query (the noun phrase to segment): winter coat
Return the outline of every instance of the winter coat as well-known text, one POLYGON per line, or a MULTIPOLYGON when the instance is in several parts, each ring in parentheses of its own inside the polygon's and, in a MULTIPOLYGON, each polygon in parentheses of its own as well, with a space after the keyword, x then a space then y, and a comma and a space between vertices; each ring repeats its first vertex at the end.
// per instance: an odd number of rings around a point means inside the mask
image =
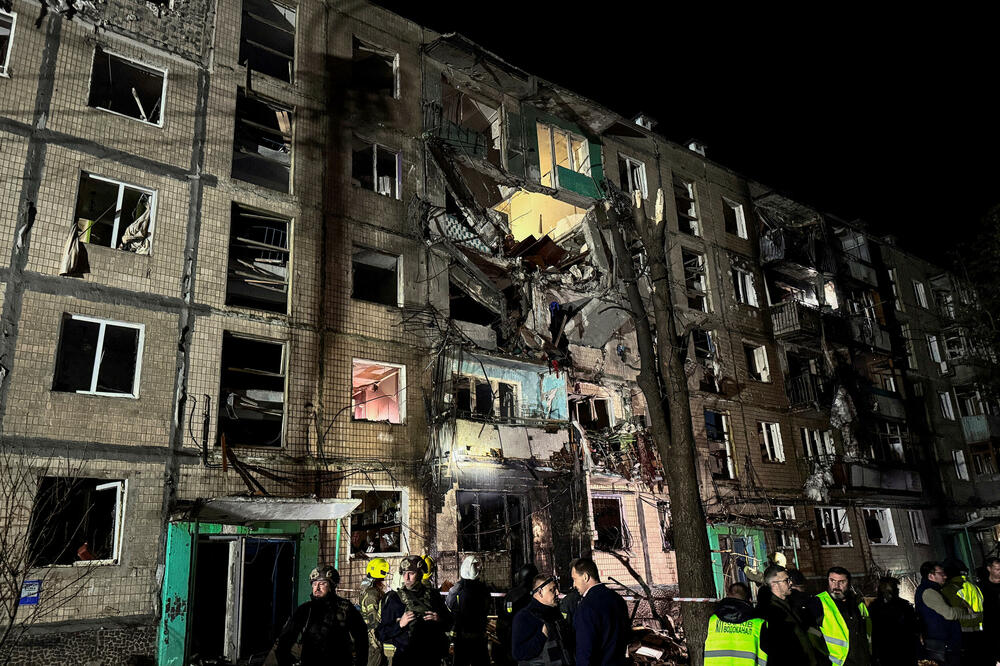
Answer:
POLYGON ((576 662, 578 666, 617 666, 626 664, 626 650, 630 628, 630 619, 625 601, 618 593, 608 588, 601 582, 589 589, 580 602, 574 618, 574 625, 576 640, 576 662))
POLYGON ((349 655, 353 651, 353 666, 366 666, 368 658, 368 638, 365 623, 359 611, 349 601, 331 592, 321 598, 311 596, 311 600, 298 607, 279 634, 275 652, 280 666, 291 666, 294 662, 290 650, 301 633, 302 639, 301 666, 319 666, 329 664, 330 655, 349 655))
POLYGON ((406 664, 437 664, 447 655, 449 642, 446 632, 452 627, 452 617, 439 593, 419 584, 412 591, 404 587, 388 593, 383 602, 381 619, 376 634, 380 641, 395 646, 396 650, 393 659, 394 666, 402 666, 406 664), (408 610, 416 613, 417 617, 404 627, 400 627, 399 620, 408 610), (422 615, 429 610, 438 614, 438 621, 424 620, 422 615))
POLYGON ((872 625, 872 649, 873 663, 879 666, 914 666, 917 660, 919 641, 919 626, 915 610, 910 603, 902 599, 896 597, 888 599, 878 598, 869 607, 869 615, 872 625))
POLYGON ((523 666, 571 666, 573 662, 573 637, 572 632, 558 608, 547 606, 532 598, 528 605, 516 615, 513 622, 512 639, 512 656, 523 666), (543 626, 548 626, 548 636, 543 633, 543 626))
POLYGON ((479 580, 463 578, 448 591, 446 606, 452 613, 454 617, 454 628, 456 637, 464 635, 475 636, 484 636, 489 612, 490 594, 489 589, 486 584, 479 580))
POLYGON ((830 662, 826 656, 817 651, 808 634, 810 629, 815 626, 800 604, 790 603, 791 598, 783 600, 772 595, 766 607, 758 609, 766 621, 766 625, 762 633, 761 644, 768 657, 768 665, 773 666, 815 666, 830 662))

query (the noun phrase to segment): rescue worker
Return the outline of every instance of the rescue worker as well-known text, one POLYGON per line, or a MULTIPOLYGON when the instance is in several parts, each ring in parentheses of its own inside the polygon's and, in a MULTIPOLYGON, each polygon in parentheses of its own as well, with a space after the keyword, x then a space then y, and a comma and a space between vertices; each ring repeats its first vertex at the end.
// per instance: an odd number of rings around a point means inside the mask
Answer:
POLYGON ((424 555, 422 558, 426 567, 426 573, 423 574, 422 583, 426 586, 432 589, 436 589, 432 580, 433 577, 436 573, 436 563, 434 559, 428 555, 424 555))
POLYGON ((920 570, 922 581, 915 593, 915 606, 922 625, 924 634, 923 647, 923 656, 945 666, 958 666, 960 662, 962 633, 959 620, 972 618, 971 611, 949 606, 941 594, 942 587, 947 580, 947 576, 941 563, 929 561, 922 564, 920 570))
POLYGON ((749 589, 745 583, 735 582, 729 586, 726 597, 717 604, 709 620, 707 637, 704 650, 704 666, 766 666, 767 656, 761 645, 761 632, 765 620, 756 617, 754 607, 748 602, 749 589))
MULTIPOLYGON (((1000 633, 1000 558, 992 556, 985 560, 985 574, 980 580, 981 589, 984 595, 984 635, 997 637, 1000 633)), ((986 641, 988 659, 992 659, 996 662, 1000 662, 1000 640, 986 641)))
POLYGON ((490 661, 486 635, 487 617, 489 613, 490 591, 486 584, 479 579, 482 569, 481 561, 475 555, 469 555, 463 561, 460 567, 460 580, 449 590, 445 604, 454 617, 454 666, 488 666, 490 661))
POLYGON ((974 614, 973 618, 960 620, 962 635, 962 663, 972 666, 980 666, 985 663, 983 637, 983 627, 982 618, 984 597, 979 587, 968 579, 968 569, 964 563, 954 558, 948 558, 943 564, 948 581, 942 586, 941 593, 950 606, 967 610, 974 614))
POLYGON ((366 575, 361 584, 361 594, 359 602, 362 615, 368 628, 369 648, 368 666, 385 666, 388 662, 381 643, 375 633, 381 617, 381 605, 386 593, 385 586, 385 580, 390 570, 390 565, 386 559, 379 557, 370 560, 366 567, 366 575))
POLYGON ((402 577, 402 586, 397 590, 388 592, 383 601, 382 613, 376 634, 378 639, 395 647, 392 666, 439 666, 448 654, 449 643, 447 632, 452 624, 452 618, 440 594, 423 585, 423 576, 427 571, 427 564, 420 556, 406 556, 401 562, 399 567, 402 577))
POLYGON ((879 583, 878 596, 869 608, 872 625, 872 651, 873 663, 879 666, 916 666, 918 658, 919 636, 919 626, 915 610, 909 602, 900 598, 898 589, 899 581, 891 577, 882 577, 879 583))
POLYGON ((511 651, 512 623, 516 614, 530 602, 531 582, 539 574, 534 564, 528 563, 521 567, 516 574, 514 580, 514 585, 506 594, 503 599, 503 604, 499 611, 497 621, 497 638, 499 644, 495 647, 493 657, 494 663, 500 666, 514 663, 511 651))
POLYGON ((335 592, 340 576, 333 566, 324 565, 313 569, 310 574, 312 589, 310 600, 299 606, 283 628, 276 642, 275 653, 279 666, 292 666, 297 663, 303 666, 319 666, 328 664, 332 655, 354 655, 350 662, 355 666, 365 666, 368 662, 368 640, 364 621, 360 613, 350 601, 339 596, 335 592), (301 655, 296 659, 292 652, 294 646, 300 647, 301 655))
POLYGON ((512 655, 518 662, 519 666, 572 666, 574 659, 573 634, 558 607, 558 584, 555 576, 538 575, 533 578, 530 602, 514 616, 512 631, 512 655))
POLYGON ((829 662, 838 666, 867 666, 871 665, 870 646, 871 627, 867 608, 863 601, 857 597, 851 588, 851 576, 848 570, 842 567, 836 566, 828 570, 826 591, 809 600, 807 607, 820 629, 829 657, 829 662))

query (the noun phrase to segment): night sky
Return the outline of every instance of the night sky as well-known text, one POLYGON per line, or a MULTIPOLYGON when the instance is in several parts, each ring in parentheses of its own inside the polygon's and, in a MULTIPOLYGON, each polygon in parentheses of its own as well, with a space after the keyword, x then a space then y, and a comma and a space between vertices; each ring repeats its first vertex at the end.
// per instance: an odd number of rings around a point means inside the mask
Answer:
POLYGON ((707 157, 806 203, 847 220, 863 220, 874 233, 894 233, 901 246, 941 262, 956 239, 969 234, 988 209, 1000 201, 1000 125, 997 56, 986 30, 993 23, 984 16, 897 16, 837 5, 838 14, 792 17, 756 7, 735 12, 716 3, 691 7, 663 3, 664 13, 650 14, 633 8, 655 3, 475 3, 446 0, 397 2, 389 0, 376 3, 437 31, 459 32, 517 66, 592 99, 630 119, 640 109, 660 121, 655 131, 679 143, 695 137, 707 145, 707 157))

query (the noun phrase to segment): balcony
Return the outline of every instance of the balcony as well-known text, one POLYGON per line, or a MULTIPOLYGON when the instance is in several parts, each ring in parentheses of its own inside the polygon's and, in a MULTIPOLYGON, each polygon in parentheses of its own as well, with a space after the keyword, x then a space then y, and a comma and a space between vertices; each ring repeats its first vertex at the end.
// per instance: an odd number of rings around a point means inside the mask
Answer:
POLYGON ((787 301, 775 305, 770 308, 773 329, 775 337, 781 339, 792 339, 803 337, 812 339, 819 335, 820 329, 820 315, 818 311, 798 301, 787 301))
POLYGON ((844 463, 843 473, 849 487, 859 489, 869 489, 889 493, 922 493, 922 480, 919 472, 911 469, 896 469, 886 468, 872 464, 856 463, 844 463))
POLYGON ((906 420, 907 416, 904 404, 898 394, 889 392, 883 389, 874 386, 869 389, 874 403, 873 411, 882 416, 902 420, 906 420))
POLYGON ((786 379, 785 385, 788 398, 791 407, 805 407, 813 405, 828 405, 831 398, 830 390, 825 381, 820 376, 809 374, 804 374, 786 379))
POLYGON ((961 416, 961 422, 964 440, 968 444, 990 441, 991 438, 1000 437, 1000 417, 985 415, 961 416))
POLYGON ((877 275, 874 268, 848 255, 844 255, 844 263, 846 270, 846 274, 853 279, 871 286, 878 286, 877 275))
POLYGON ((855 315, 850 318, 851 339, 862 345, 871 347, 875 349, 886 353, 891 352, 891 343, 889 334, 874 320, 863 315, 855 315))

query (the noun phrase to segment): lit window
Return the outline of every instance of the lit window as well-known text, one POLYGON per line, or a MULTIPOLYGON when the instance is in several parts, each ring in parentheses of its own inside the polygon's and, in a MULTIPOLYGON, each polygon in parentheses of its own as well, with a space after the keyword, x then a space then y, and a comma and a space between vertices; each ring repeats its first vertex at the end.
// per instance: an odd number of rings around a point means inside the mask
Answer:
POLYGON ((30 519, 29 536, 29 561, 22 563, 28 570, 39 566, 62 565, 117 564, 121 553, 125 506, 126 481, 90 478, 45 476, 40 478, 30 519))
POLYGON ((644 199, 648 197, 645 168, 644 163, 619 154, 619 169, 620 183, 622 190, 630 194, 636 191, 640 191, 644 199))
POLYGON ((747 228, 744 209, 743 205, 731 201, 727 199, 723 198, 723 212, 726 232, 744 239, 748 238, 747 228))
POLYGON ((821 546, 852 546, 851 530, 847 513, 845 509, 833 507, 816 507, 815 513, 821 546))
POLYGON ((954 450, 952 452, 957 478, 960 480, 967 481, 970 479, 964 452, 960 450, 954 450))
POLYGON ((780 431, 779 423, 758 422, 758 431, 761 438, 761 445, 762 459, 769 462, 785 462, 785 456, 780 431))
POLYGON ((614 550, 631 550, 631 539, 624 518, 621 498, 616 496, 599 496, 595 495, 592 499, 593 517, 597 535, 594 545, 594 549, 607 551, 614 550))
POLYGON ((745 355, 747 364, 747 370, 749 378, 761 382, 771 382, 766 350, 764 346, 748 344, 744 344, 745 355))
POLYGON ((239 63, 246 66, 250 69, 287 82, 293 82, 296 21, 296 9, 268 0, 243 0, 239 63))
POLYGON ((144 255, 150 253, 153 230, 155 220, 156 194, 153 190, 130 185, 114 180, 82 172, 76 205, 77 236, 81 242, 104 246, 144 255))
POLYGON ((388 50, 354 37, 352 49, 352 77, 354 89, 361 91, 393 98, 399 98, 399 58, 398 53, 388 50))
POLYGON ((714 479, 728 480, 736 478, 735 468, 728 428, 728 418, 725 414, 705 409, 704 415, 709 454, 709 464, 714 479))
POLYGON ((88 106, 136 119, 153 125, 162 126, 162 112, 166 89, 166 73, 162 70, 149 67, 107 52, 97 46, 94 57, 88 106))
POLYGON ((221 360, 220 417, 220 435, 225 437, 227 445, 240 445, 277 447, 282 445, 286 380, 286 346, 283 342, 246 337, 226 331, 223 336, 221 360))
POLYGON ((697 210, 697 204, 695 196, 695 190, 693 182, 684 180, 675 175, 673 181, 675 204, 678 220, 679 232, 695 236, 702 236, 697 210))
POLYGON ((354 420, 365 421, 386 422, 399 425, 405 421, 406 411, 406 368, 402 365, 376 362, 354 359, 352 363, 352 407, 354 420))
POLYGON ((283 314, 287 312, 289 276, 289 237, 290 219, 232 203, 231 217, 226 304, 261 309, 283 314))
POLYGON ((896 545, 897 543, 890 510, 882 508, 862 508, 862 515, 869 543, 873 545, 896 545))
POLYGON ((0 9, 0 76, 9 76, 8 68, 11 49, 13 42, 13 37, 16 21, 16 14, 7 12, 0 9))
POLYGON ((944 391, 946 392, 939 392, 939 397, 942 415, 945 419, 952 420, 956 419, 952 400, 950 392, 944 391))
MULTIPOLYGON (((794 529, 778 529, 776 535, 776 540, 779 548, 790 549, 798 548, 800 544, 799 539, 794 529)), ((778 521, 795 521, 795 512, 793 506, 777 505, 774 508, 774 518, 778 521)))
POLYGON ((144 325, 104 320, 85 316, 64 314, 63 317, 53 385, 53 391, 138 398, 144 330, 144 325))
POLYGON ((251 95, 241 88, 237 92, 235 131, 231 174, 233 178, 282 192, 289 192, 291 181, 292 157, 292 132, 293 112, 288 108, 251 95))
POLYGON ((556 127, 537 123, 537 131, 540 177, 540 184, 550 187, 560 187, 559 168, 587 176, 591 175, 591 167, 588 142, 586 138, 556 127))
POLYGON ((396 199, 401 199, 401 153, 356 137, 353 142, 352 155, 352 178, 355 186, 367 190, 373 191, 380 195, 396 199))
POLYGON ((402 257, 366 249, 356 249, 352 257, 352 298, 385 305, 403 307, 400 263, 402 257))
POLYGON ((752 273, 741 268, 733 267, 731 272, 736 300, 741 303, 749 305, 754 307, 758 307, 758 301, 752 273))
POLYGON ((352 499, 360 499, 361 503, 352 512, 349 525, 351 554, 363 554, 368 557, 394 555, 408 552, 403 526, 407 518, 407 498, 405 490, 386 488, 369 488, 352 488, 350 495, 352 499))
POLYGON ((687 250, 682 250, 682 258, 685 283, 689 308, 705 312, 710 310, 708 294, 708 287, 707 268, 705 255, 687 250))
POLYGON ((918 510, 907 510, 907 514, 914 543, 926 545, 930 543, 922 511, 918 510))

